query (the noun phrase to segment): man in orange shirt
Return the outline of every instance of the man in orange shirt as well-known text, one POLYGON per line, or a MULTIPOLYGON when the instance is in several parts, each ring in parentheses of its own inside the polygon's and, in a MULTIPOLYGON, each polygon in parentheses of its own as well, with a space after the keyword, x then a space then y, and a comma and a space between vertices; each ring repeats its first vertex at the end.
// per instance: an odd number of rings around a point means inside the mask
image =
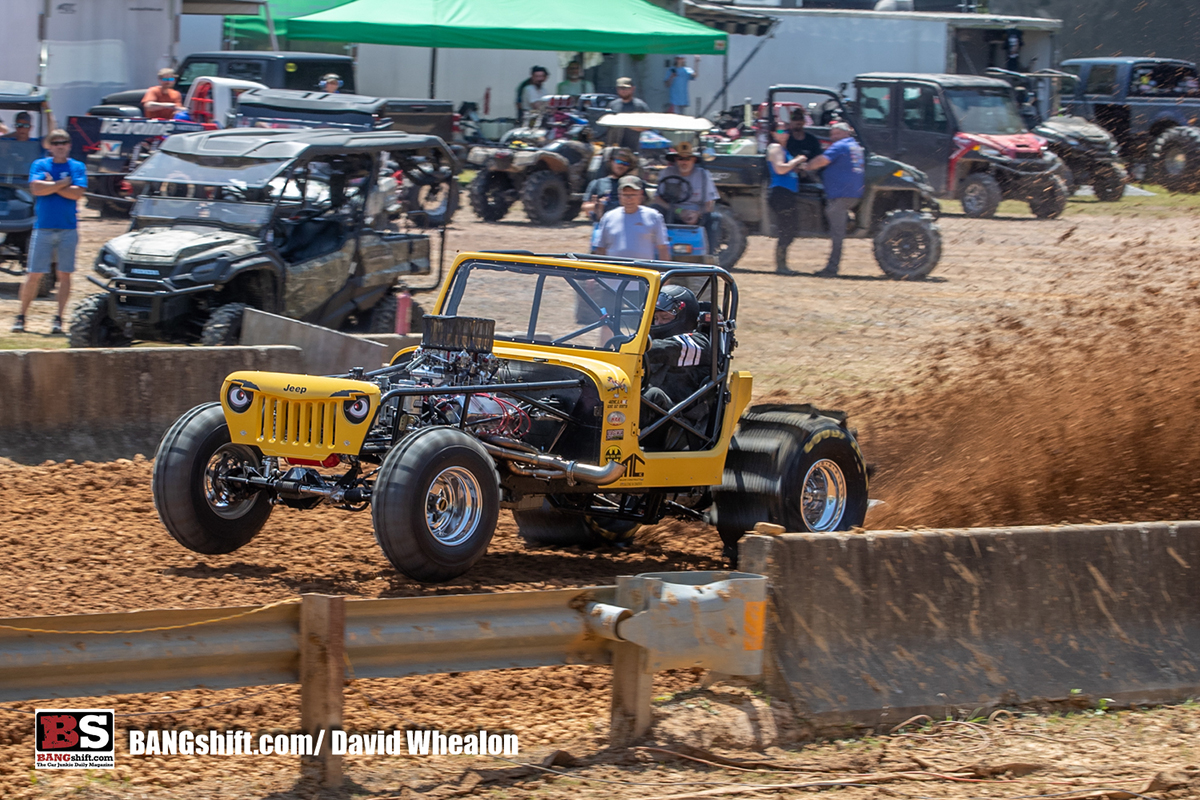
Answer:
POLYGON ((176 75, 172 68, 163 68, 158 71, 159 84, 147 90, 141 101, 143 112, 147 118, 165 119, 169 120, 173 118, 177 110, 183 107, 182 103, 183 99, 181 93, 175 89, 176 75))

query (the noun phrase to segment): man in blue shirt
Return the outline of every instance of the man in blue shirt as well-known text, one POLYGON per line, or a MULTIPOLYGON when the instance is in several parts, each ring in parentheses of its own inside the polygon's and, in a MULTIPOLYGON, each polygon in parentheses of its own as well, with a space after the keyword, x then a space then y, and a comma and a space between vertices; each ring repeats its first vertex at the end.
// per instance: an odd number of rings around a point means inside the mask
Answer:
POLYGON ((12 332, 25 332, 25 315, 36 296, 41 275, 49 272, 52 263, 57 263, 58 285, 57 290, 58 310, 51 327, 51 334, 62 334, 62 320, 70 294, 71 275, 74 271, 77 240, 77 201, 83 197, 87 182, 85 164, 69 157, 71 142, 69 135, 63 129, 53 129, 47 138, 50 157, 38 159, 30 167, 29 183, 30 191, 36 198, 35 220, 28 253, 27 277, 20 291, 20 311, 12 328, 12 332))
POLYGON ((620 207, 605 213, 601 220, 594 253, 646 260, 670 260, 668 237, 663 216, 658 211, 641 205, 644 195, 644 183, 636 176, 626 175, 618 180, 618 194, 620 207))
POLYGON ((686 67, 686 56, 679 55, 674 57, 674 66, 667 69, 664 81, 669 93, 668 113, 685 113, 690 102, 689 93, 689 83, 698 76, 699 56, 694 57, 694 68, 686 67))
POLYGON ((837 122, 830 127, 831 144, 822 155, 801 165, 801 169, 808 171, 823 169, 822 177, 826 198, 825 212, 830 231, 831 249, 827 264, 824 269, 814 274, 823 277, 837 276, 850 211, 857 206, 864 192, 865 156, 863 149, 855 139, 853 127, 844 122, 837 122))

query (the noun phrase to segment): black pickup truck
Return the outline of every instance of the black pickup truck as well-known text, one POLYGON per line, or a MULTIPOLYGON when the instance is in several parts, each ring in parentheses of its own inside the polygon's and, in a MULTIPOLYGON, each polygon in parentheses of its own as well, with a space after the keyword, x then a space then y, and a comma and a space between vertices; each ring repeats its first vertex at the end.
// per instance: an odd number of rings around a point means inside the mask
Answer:
POLYGON ((1074 97, 1063 97, 1069 113, 1086 118, 1102 126, 1116 138, 1126 163, 1144 168, 1144 177, 1172 191, 1200 192, 1200 129, 1196 126, 1200 115, 1200 80, 1195 63, 1174 59, 1123 57, 1069 59, 1061 64, 1064 70, 1078 75, 1079 79, 1074 97))

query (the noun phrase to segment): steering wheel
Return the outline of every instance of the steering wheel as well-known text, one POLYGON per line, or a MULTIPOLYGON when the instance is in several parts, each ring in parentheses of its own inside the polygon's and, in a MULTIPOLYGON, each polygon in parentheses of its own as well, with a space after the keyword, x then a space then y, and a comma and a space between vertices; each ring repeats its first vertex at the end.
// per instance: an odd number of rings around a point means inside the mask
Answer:
POLYGON ((671 175, 661 180, 656 191, 656 196, 672 206, 684 203, 690 198, 692 191, 690 182, 681 176, 671 175))

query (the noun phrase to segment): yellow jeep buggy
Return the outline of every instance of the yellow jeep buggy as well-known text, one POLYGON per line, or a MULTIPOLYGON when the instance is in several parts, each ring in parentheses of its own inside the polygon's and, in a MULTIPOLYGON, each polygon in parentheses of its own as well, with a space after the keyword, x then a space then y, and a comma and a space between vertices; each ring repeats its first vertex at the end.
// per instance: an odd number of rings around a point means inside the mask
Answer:
POLYGON ((331 377, 244 371, 226 377, 219 402, 198 406, 181 417, 163 438, 154 463, 153 494, 159 516, 175 540, 197 553, 229 553, 246 544, 262 528, 276 502, 303 509, 328 504, 351 511, 371 509, 376 540, 394 567, 416 581, 441 582, 465 573, 486 551, 502 507, 511 509, 521 535, 530 542, 559 545, 629 542, 639 526, 670 516, 714 521, 732 561, 738 538, 758 521, 776 522, 789 530, 834 531, 861 525, 868 505, 866 465, 844 415, 803 405, 762 405, 749 408, 751 375, 732 369, 739 292, 730 273, 718 267, 569 254, 539 255, 522 251, 465 253, 452 266, 420 346, 400 352, 386 368, 331 377), (682 308, 669 337, 654 325, 682 308))

